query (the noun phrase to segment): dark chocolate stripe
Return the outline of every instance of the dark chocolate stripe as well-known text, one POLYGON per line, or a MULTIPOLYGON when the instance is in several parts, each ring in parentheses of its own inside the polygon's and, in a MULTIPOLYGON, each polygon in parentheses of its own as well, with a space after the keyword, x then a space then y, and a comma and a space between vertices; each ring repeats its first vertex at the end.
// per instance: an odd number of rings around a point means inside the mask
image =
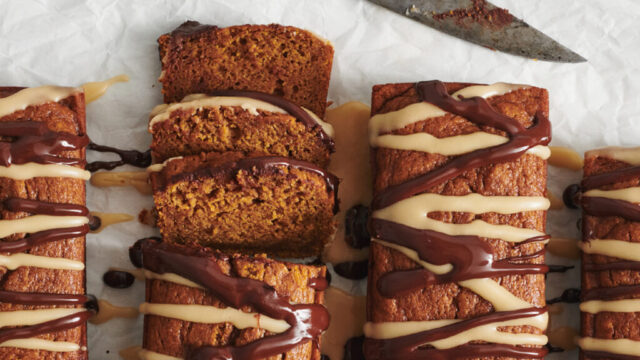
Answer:
POLYGON ((34 325, 18 328, 0 329, 0 344, 9 340, 29 338, 44 334, 62 331, 80 326, 96 313, 93 311, 83 311, 53 320, 34 325))
POLYGON ((640 285, 627 285, 623 286, 620 286, 608 288, 596 288, 585 290, 583 288, 581 295, 581 301, 598 300, 606 300, 604 301, 620 299, 624 297, 628 297, 640 295, 640 285))
POLYGON ((446 111, 466 117, 470 121, 482 125, 487 125, 506 131, 510 138, 509 142, 496 146, 477 150, 457 157, 443 166, 428 173, 400 184, 389 187, 375 197, 372 204, 373 209, 384 208, 396 202, 426 191, 435 186, 474 168, 516 160, 532 147, 549 143, 551 139, 551 130, 550 123, 546 116, 540 112, 536 114, 536 123, 531 127, 526 129, 515 120, 507 117, 496 111, 482 98, 478 97, 456 100, 448 94, 443 83, 438 81, 416 83, 416 88, 423 101, 429 102, 446 111))
POLYGON ((4 205, 7 210, 15 212, 19 212, 20 211, 35 214, 59 216, 86 216, 89 214, 89 210, 85 206, 72 204, 51 203, 42 201, 18 198, 9 198, 4 201, 4 205))
POLYGON ((172 176, 166 183, 174 183, 178 181, 193 181, 202 177, 213 177, 228 173, 234 173, 240 171, 261 175, 267 173, 271 174, 279 172, 281 167, 289 167, 305 171, 311 172, 323 178, 326 184, 328 193, 333 193, 334 199, 334 213, 337 213, 339 205, 338 192, 339 179, 335 175, 316 165, 308 162, 285 157, 273 156, 263 156, 259 157, 254 157, 242 158, 236 161, 231 161, 215 167, 204 167, 189 173, 180 173, 172 176))
POLYGON ((517 263, 544 255, 544 252, 498 260, 494 260, 493 249, 488 243, 475 236, 451 236, 437 231, 416 229, 400 224, 385 220, 373 218, 371 222, 373 237, 405 247, 416 251, 421 260, 437 265, 453 264, 453 270, 447 274, 437 275, 426 269, 419 269, 391 272, 382 276, 377 284, 379 292, 386 297, 392 297, 422 288, 426 285, 430 285, 461 281, 480 278, 488 278, 519 274, 545 274, 549 269, 547 265, 541 264, 517 263))
POLYGON ((640 205, 629 202, 624 200, 601 197, 581 196, 581 202, 582 208, 585 213, 589 215, 602 217, 605 216, 619 216, 631 221, 640 221, 640 205))
MULTIPOLYGON (((364 344, 365 355, 368 360, 379 359, 421 359, 426 358, 430 359, 433 357, 423 357, 418 348, 428 343, 450 337, 475 327, 493 323, 537 316, 545 313, 548 309, 531 307, 526 309, 491 313, 478 317, 465 320, 440 328, 394 338, 381 340, 366 338, 364 344)), ((499 344, 483 344, 488 352, 501 350, 501 356, 514 357, 524 357, 522 351, 529 351, 535 354, 534 358, 543 357, 548 351, 544 348, 506 347, 499 344)), ((445 356, 446 350, 431 349, 430 356, 445 356)), ((463 351, 454 354, 458 357, 469 357, 470 353, 463 351)), ((440 357, 440 359, 450 359, 447 357, 440 357)), ((468 346, 473 344, 465 344, 468 346)))
POLYGON ((281 108, 302 123, 308 128, 313 131, 317 129, 318 131, 318 135, 323 143, 333 152, 335 147, 334 139, 324 132, 323 127, 301 107, 279 96, 256 91, 238 90, 220 90, 218 91, 209 92, 208 95, 213 96, 244 97, 250 98, 266 102, 281 108))
POLYGON ((258 312, 276 319, 285 320, 291 327, 283 333, 269 336, 242 346, 225 346, 217 347, 207 346, 191 349, 187 355, 187 359, 194 360, 225 359, 253 359, 264 358, 284 353, 298 345, 315 339, 328 327, 329 315, 324 306, 313 304, 291 304, 288 299, 277 294, 274 288, 260 281, 247 278, 235 277, 224 274, 215 261, 211 259, 205 250, 163 243, 149 239, 144 239, 137 242, 130 251, 135 254, 131 257, 138 259, 141 253, 144 268, 159 274, 174 273, 197 283, 204 287, 213 295, 229 306, 239 309, 249 306, 258 312))
POLYGON ((589 176, 583 179, 581 183, 582 190, 585 191, 598 188, 615 183, 620 182, 628 181, 637 179, 640 175, 640 166, 635 166, 621 169, 606 173, 595 175, 589 176))
POLYGON ((605 263, 601 264, 589 263, 583 263, 581 268, 585 271, 596 271, 619 270, 631 270, 640 271, 640 262, 634 261, 616 261, 618 262, 605 263))
POLYGON ((402 353, 379 355, 380 350, 376 346, 382 345, 381 341, 371 345, 370 355, 368 352, 365 359, 376 360, 425 360, 423 359, 437 360, 468 359, 472 353, 474 358, 502 358, 529 359, 543 359, 550 351, 546 348, 521 347, 503 344, 467 344, 448 349, 437 349, 431 348, 417 349, 410 353, 402 353))
POLYGON ((89 232, 89 227, 87 224, 77 227, 54 229, 38 232, 21 239, 13 241, 0 241, 0 252, 15 253, 24 251, 30 249, 35 246, 46 243, 61 240, 83 236, 89 232))
POLYGON ((0 122, 0 136, 14 137, 17 139, 12 142, 0 142, 0 165, 5 166, 9 166, 12 164, 22 164, 33 162, 44 164, 84 165, 85 161, 81 159, 73 158, 66 158, 58 156, 61 152, 65 151, 78 150, 86 146, 89 142, 89 138, 85 135, 75 135, 63 132, 56 132, 49 130, 46 124, 42 122, 26 121, 9 121, 5 122, 0 122))
POLYGON ((151 165, 151 151, 149 150, 142 152, 135 150, 124 150, 113 147, 101 145, 90 142, 88 145, 88 149, 93 151, 113 153, 117 154, 120 158, 120 160, 112 161, 95 161, 87 164, 85 168, 90 172, 94 172, 100 170, 111 170, 115 168, 126 164, 141 168, 145 168, 151 165))
POLYGON ((638 360, 639 357, 631 355, 616 354, 600 351, 589 351, 581 350, 582 354, 585 359, 595 359, 618 360, 638 360))
POLYGON ((31 305, 83 305, 92 300, 88 296, 84 295, 49 294, 45 293, 29 293, 8 291, 0 290, 0 302, 4 302, 16 304, 31 305))

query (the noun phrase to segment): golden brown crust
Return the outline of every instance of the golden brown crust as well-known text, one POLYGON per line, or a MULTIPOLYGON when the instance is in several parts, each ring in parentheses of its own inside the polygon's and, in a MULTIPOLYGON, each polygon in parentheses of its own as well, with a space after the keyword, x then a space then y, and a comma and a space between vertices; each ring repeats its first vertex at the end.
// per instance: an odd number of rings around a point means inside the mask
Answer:
MULTIPOLYGON (((430 286, 396 298, 384 298, 378 291, 376 284, 381 276, 391 271, 418 268, 416 263, 394 250, 373 242, 370 251, 370 260, 367 307, 368 320, 375 322, 472 318, 495 311, 491 304, 472 292, 453 283, 430 286)), ((429 192, 447 195, 461 195, 477 193, 487 196, 507 195, 512 196, 546 196, 547 162, 533 155, 526 154, 515 161, 487 166, 472 170, 433 188, 429 192)), ((446 164, 452 157, 429 153, 381 148, 372 149, 372 166, 374 173, 374 193, 378 194, 391 185, 396 185, 429 172, 446 164)), ((528 88, 514 91, 505 95, 489 98, 488 102, 498 111, 517 120, 525 126, 530 126, 534 115, 538 110, 548 115, 548 96, 545 89, 528 88)), ((428 214, 430 218, 452 223, 467 223, 475 219, 480 219, 492 224, 506 224, 545 232, 546 211, 533 211, 507 215, 489 213, 476 215, 468 213, 436 212, 428 214)), ((481 130, 505 135, 496 129, 478 126, 459 116, 447 115, 418 122, 391 133, 402 134, 426 132, 437 137, 445 137, 470 133, 481 130)), ((412 84, 389 84, 374 86, 372 97, 372 115, 393 111, 420 101, 412 84)), ((545 275, 513 275, 494 279, 510 292, 538 307, 545 305, 545 275)), ((544 244, 532 243, 519 246, 497 239, 484 239, 492 246, 495 259, 531 254, 543 249, 544 244)), ((529 332, 542 333, 538 329, 527 327, 510 327, 509 332, 529 332)), ((446 83, 447 90, 451 93, 471 84, 446 83)), ((532 263, 544 263, 544 257, 537 257, 532 263)))
MULTIPOLYGON (((581 313, 581 335, 605 339, 611 339, 630 338, 640 342, 640 313, 621 313, 604 312, 596 314, 581 313)), ((583 232, 583 240, 595 238, 602 239, 613 239, 634 242, 640 242, 640 223, 624 219, 616 216, 598 217, 583 214, 582 228, 583 232)), ((609 288, 627 285, 640 285, 640 271, 626 270, 608 270, 588 272, 583 270, 582 275, 582 291, 598 288, 609 288)), ((626 163, 603 157, 586 157, 584 167, 584 177, 607 173, 632 166, 626 163)), ((620 259, 603 255, 582 253, 582 264, 604 264, 621 261, 620 259)), ((640 177, 631 180, 618 182, 602 187, 603 190, 609 190, 640 186, 640 177)), ((582 354, 581 354, 581 359, 590 360, 582 354)), ((640 298, 640 296, 632 296, 627 298, 640 298)))
MULTIPOLYGON (((211 324, 201 324, 149 315, 145 319, 143 344, 146 349, 182 358, 187 348, 208 345, 218 346, 229 345, 242 345, 270 335, 263 330, 252 328, 239 330, 229 323, 211 324)), ((288 296, 292 302, 304 304, 323 304, 324 292, 315 290, 308 285, 310 279, 326 277, 326 266, 312 266, 275 261, 262 256, 253 257, 235 254, 230 260, 216 252, 215 261, 225 273, 261 281, 274 287, 277 293, 282 296, 288 296)), ((160 303, 209 305, 219 307, 226 307, 218 299, 197 288, 192 288, 157 280, 148 280, 146 290, 147 302, 160 303)), ((314 341, 300 345, 283 355, 271 357, 269 359, 320 360, 319 339, 314 341)), ((242 311, 254 311, 250 307, 242 311)))
MULTIPOLYGON (((85 205, 85 182, 77 179, 45 178, 38 178, 22 181, 0 177, 0 219, 13 219, 25 217, 27 213, 8 212, 1 203, 7 198, 14 197, 51 202, 85 205)), ((85 294, 85 271, 54 270, 30 267, 21 267, 13 271, 0 267, 0 290, 23 292, 32 292, 66 294, 85 294)), ((82 134, 86 133, 84 94, 80 93, 56 103, 49 103, 37 106, 32 106, 1 118, 0 122, 29 119, 33 121, 46 122, 50 130, 68 132, 74 134, 82 134)), ((85 237, 79 237, 35 246, 28 253, 35 255, 66 258, 85 262, 85 237)), ((87 352, 60 353, 2 347, 0 351, 0 358, 11 360, 15 359, 28 360, 42 359, 47 360, 78 360, 87 358, 87 352)), ((86 324, 72 329, 44 335, 39 337, 45 339, 59 341, 67 341, 86 346, 86 324)), ((0 311, 7 311, 42 308, 34 306, 0 303, 0 311)), ((64 152, 60 156, 81 158, 85 157, 84 150, 64 152)), ((22 88, 0 88, 0 97, 8 96, 22 88)), ((1 240, 11 241, 23 238, 26 234, 18 234, 1 240)))
POLYGON ((243 25, 224 28, 203 25, 193 22, 187 22, 171 33, 162 35, 158 40, 163 72, 161 80, 165 102, 177 102, 189 94, 231 89, 260 91, 281 96, 316 113, 320 117, 324 116, 333 56, 333 49, 331 45, 307 31, 295 27, 276 25, 243 25))
POLYGON ((266 252, 272 255, 291 257, 318 256, 334 230, 333 211, 335 203, 335 190, 328 186, 327 179, 316 172, 294 167, 279 165, 263 169, 259 167, 244 168, 235 164, 247 159, 264 158, 257 154, 246 155, 237 152, 203 154, 170 161, 161 172, 151 174, 151 181, 154 192, 154 200, 158 215, 158 225, 165 241, 214 247, 223 250, 247 253, 266 252))

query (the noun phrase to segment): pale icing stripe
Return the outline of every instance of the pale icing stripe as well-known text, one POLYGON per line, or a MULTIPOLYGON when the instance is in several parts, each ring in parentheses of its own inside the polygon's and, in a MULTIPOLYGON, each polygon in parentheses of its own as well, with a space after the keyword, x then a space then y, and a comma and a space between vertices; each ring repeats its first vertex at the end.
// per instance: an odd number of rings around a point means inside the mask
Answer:
POLYGON ((41 215, 32 215, 23 218, 4 220, 0 220, 0 238, 6 237, 13 234, 22 233, 35 233, 40 231, 63 228, 67 228, 79 226, 89 223, 89 218, 85 216, 63 216, 41 215))
MULTIPOLYGON (((191 110, 196 111, 206 107, 240 107, 255 116, 259 115, 258 110, 283 114, 288 114, 285 110, 270 103, 255 99, 246 97, 216 96, 208 96, 204 94, 191 94, 186 97, 179 103, 175 103, 168 105, 164 104, 158 106, 152 110, 149 125, 149 131, 153 133, 153 126, 157 123, 165 121, 169 119, 171 113, 177 110, 191 110)), ((318 125, 320 125, 325 133, 330 136, 334 135, 333 127, 329 124, 321 120, 317 115, 305 108, 302 108, 311 116, 318 125)))
MULTIPOLYGON (((462 281, 457 284, 467 288, 491 303, 497 311, 507 311, 524 309, 532 306, 532 305, 514 295, 495 281, 489 278, 481 278, 462 281)), ((418 253, 414 250, 406 247, 391 243, 378 239, 372 238, 373 241, 394 249, 402 253, 409 258, 422 266, 437 275, 445 274, 453 270, 452 264, 438 265, 434 265, 420 259, 418 253)))
POLYGON ((585 153, 585 158, 594 157, 603 157, 624 162, 634 166, 640 165, 640 147, 627 148, 625 147, 608 147, 600 149, 592 150, 585 153))
POLYGON ((629 202, 636 203, 640 202, 640 187, 631 187, 627 188, 614 190, 603 190, 595 189, 587 191, 582 196, 595 197, 600 197, 612 199, 628 201, 629 202))
POLYGON ((138 356, 140 360, 182 360, 182 358, 176 357, 155 352, 145 349, 140 349, 138 352, 138 356))
MULTIPOLYGON (((427 342, 421 345, 430 345, 438 349, 448 349, 474 341, 483 341, 494 343, 513 345, 545 345, 548 340, 546 336, 527 333, 518 334, 498 331, 498 327, 513 326, 533 326, 542 330, 546 328, 548 323, 548 313, 544 313, 533 317, 522 318, 499 322, 495 322, 471 328, 462 332, 447 338, 431 342, 427 342)), ((390 339, 439 328, 459 322, 461 320, 436 320, 430 321, 389 322, 377 323, 368 322, 364 326, 364 332, 367 337, 377 339, 390 339)))
MULTIPOLYGON (((435 153, 446 156, 451 156, 465 154, 477 150, 491 147, 503 144, 510 140, 506 137, 480 131, 473 133, 442 138, 438 138, 428 133, 423 132, 404 135, 397 135, 387 134, 373 137, 369 140, 372 147, 389 148, 401 150, 419 151, 431 153, 435 153)), ((552 155, 550 150, 547 146, 537 145, 526 152, 546 160, 552 155)))
POLYGON ((172 157, 165 160, 164 162, 157 164, 150 165, 146 170, 148 172, 159 172, 163 170, 166 165, 170 162, 174 160, 181 159, 184 157, 182 156, 175 156, 177 157, 172 157))
POLYGON ((41 256, 21 253, 10 255, 0 255, 0 266, 4 266, 10 270, 14 270, 20 267, 26 266, 50 269, 79 271, 84 270, 85 264, 82 262, 64 258, 57 258, 45 256, 41 256))
POLYGON ((588 313, 595 314, 601 312, 640 312, 640 299, 626 299, 622 300, 615 300, 609 301, 595 300, 583 302, 580 305, 580 310, 588 313))
POLYGON ((447 223, 429 218, 424 214, 404 210, 400 211, 390 209, 399 204, 397 203, 375 212, 371 215, 375 218, 391 221, 417 229, 424 230, 431 230, 452 236, 465 235, 474 235, 487 238, 495 239, 499 239, 510 242, 521 242, 531 238, 544 235, 541 231, 526 229, 508 225, 494 225, 481 220, 475 220, 469 223, 463 224, 459 224, 447 223))
POLYGON ((609 256, 627 260, 640 261, 640 243, 637 243, 619 240, 607 239, 593 239, 583 242, 578 242, 578 246, 582 249, 582 251, 588 254, 597 254, 609 256))
POLYGON ((23 110, 30 106, 41 105, 50 102, 57 102, 70 96, 76 93, 84 92, 82 88, 54 86, 42 86, 38 87, 26 88, 4 98, 0 98, 0 118, 18 111, 23 110))
POLYGON ((145 269, 143 273, 145 278, 150 279, 156 280, 160 280, 174 283, 180 285, 198 288, 205 289, 198 284, 178 275, 173 273, 158 274, 145 269))
POLYGON ((256 313, 248 313, 231 307, 223 308, 219 308, 212 306, 189 304, 170 304, 146 303, 140 305, 139 310, 141 313, 159 316, 197 323, 212 324, 228 322, 234 325, 237 329, 256 328, 260 328, 271 332, 278 333, 286 331, 290 326, 285 320, 277 320, 267 316, 256 313))
MULTIPOLYGON (((372 147, 379 147, 435 153, 447 156, 459 155, 503 144, 510 140, 506 137, 481 131, 463 135, 439 138, 427 133, 419 133, 404 135, 381 134, 391 132, 405 127, 411 124, 428 119, 443 116, 448 113, 428 102, 418 102, 407 106, 401 109, 387 113, 374 115, 369 122, 369 142, 372 147)), ((470 86, 455 93, 451 96, 456 99, 478 96, 485 98, 498 95, 502 95, 518 89, 527 88, 529 86, 503 83, 498 83, 491 85, 470 86)), ((548 159, 551 153, 548 147, 539 145, 532 148, 528 152, 543 159, 548 159)))
POLYGON ((39 350, 57 352, 72 352, 80 350, 80 346, 74 343, 61 341, 54 341, 46 340, 38 338, 26 338, 24 339, 15 339, 0 343, 0 347, 10 347, 26 349, 33 350, 39 350))
POLYGON ((616 354, 635 356, 640 356, 640 341, 636 341, 628 339, 601 339, 588 337, 578 339, 578 344, 581 349, 589 351, 601 351, 616 354))
POLYGON ((6 311, 0 312, 0 327, 13 326, 27 326, 39 324, 45 322, 55 320, 70 315, 85 311, 85 308, 53 308, 49 309, 28 310, 6 311))
POLYGON ((66 165, 52 164, 25 163, 27 164, 12 164, 10 167, 0 166, 0 177, 4 177, 16 180, 26 180, 38 177, 54 177, 73 178, 85 180, 89 180, 91 176, 90 172, 77 167, 66 165))

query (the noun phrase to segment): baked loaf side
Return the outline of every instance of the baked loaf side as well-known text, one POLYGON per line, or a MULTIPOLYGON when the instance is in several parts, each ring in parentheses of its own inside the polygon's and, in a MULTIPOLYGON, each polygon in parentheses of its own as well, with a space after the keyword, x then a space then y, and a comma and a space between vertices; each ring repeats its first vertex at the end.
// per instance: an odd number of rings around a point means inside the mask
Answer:
POLYGON ((5 266, 0 267, 0 310, 3 316, 11 317, 0 332, 3 344, 0 348, 0 359, 87 359, 86 319, 93 314, 84 307, 89 300, 85 295, 85 235, 88 231, 88 211, 85 206, 85 181, 89 174, 83 170, 86 144, 85 105, 82 89, 45 86, 37 88, 0 88, 0 223, 0 256, 5 266), (25 332, 19 335, 18 328, 25 332), (34 321, 27 320, 29 315, 34 321))
POLYGON ((640 254, 640 198, 637 194, 640 186, 640 163, 636 163, 640 156, 640 148, 605 148, 585 153, 584 178, 582 185, 582 196, 580 201, 583 209, 583 241, 580 245, 583 251, 582 257, 581 332, 582 337, 579 342, 581 349, 581 359, 635 359, 640 357, 640 254))
POLYGON ((210 152, 241 151, 246 153, 255 152, 288 157, 313 163, 325 168, 328 164, 330 154, 333 150, 332 127, 310 112, 280 97, 252 91, 217 91, 214 96, 201 95, 190 95, 181 102, 168 105, 160 105, 151 113, 149 129, 153 136, 151 145, 152 155, 155 162, 161 162, 171 157, 198 154, 202 152, 210 152))
POLYGON ((431 81, 414 84, 391 84, 374 86, 372 98, 372 117, 369 128, 374 176, 374 197, 370 227, 373 238, 370 250, 365 351, 366 359, 398 359, 422 357, 432 359, 504 359, 521 358, 542 359, 546 353, 544 334, 548 319, 545 305, 544 250, 546 211, 549 205, 546 195, 547 159, 550 128, 548 121, 548 96, 546 90, 528 86, 507 84, 477 85, 431 81), (530 334, 525 340, 512 334, 530 334))
POLYGON ((164 261, 186 261, 190 264, 180 268, 178 275, 208 289, 207 285, 196 280, 198 274, 235 286, 226 290, 216 289, 247 300, 250 304, 237 309, 214 291, 204 291, 200 288, 157 279, 147 280, 146 303, 141 307, 145 315, 143 351, 183 358, 188 358, 195 351, 210 351, 252 358, 320 360, 319 333, 326 324, 318 318, 328 314, 322 305, 326 271, 326 267, 287 263, 268 259, 264 256, 228 255, 216 251, 163 244, 153 240, 141 240, 131 250, 142 254, 144 268, 158 276, 157 272, 163 270, 169 271, 164 261), (299 332, 303 340, 297 345, 285 330, 299 325, 296 311, 311 311, 309 324, 319 328, 299 332), (282 301, 292 309, 294 316, 283 319, 276 313, 264 314, 282 301), (271 347, 278 342, 286 349, 282 355, 271 347), (211 275, 211 268, 219 269, 219 274, 211 275), (191 313, 199 321, 187 321, 191 313), (215 313, 220 309, 227 311, 226 315, 215 313), (262 347, 266 352, 257 351, 256 347, 262 347), (202 264, 207 264, 207 272, 203 270, 202 264), (257 322, 260 328, 252 324, 257 322), (306 338, 317 332, 312 338, 306 338))
POLYGON ((160 79, 165 102, 177 102, 190 94, 232 89, 239 90, 252 90, 280 96, 292 102, 309 109, 322 118, 324 114, 333 56, 333 48, 329 43, 307 31, 293 27, 277 25, 245 25, 222 28, 200 24, 194 21, 187 21, 172 32, 161 36, 158 40, 162 72, 160 79))
POLYGON ((336 206, 337 179, 331 174, 312 164, 287 158, 251 154, 246 156, 238 152, 228 152, 223 154, 211 153, 169 160, 150 176, 158 218, 157 224, 165 241, 214 247, 218 249, 247 253, 264 252, 281 256, 304 257, 318 255, 333 232, 334 224, 332 219, 336 206))

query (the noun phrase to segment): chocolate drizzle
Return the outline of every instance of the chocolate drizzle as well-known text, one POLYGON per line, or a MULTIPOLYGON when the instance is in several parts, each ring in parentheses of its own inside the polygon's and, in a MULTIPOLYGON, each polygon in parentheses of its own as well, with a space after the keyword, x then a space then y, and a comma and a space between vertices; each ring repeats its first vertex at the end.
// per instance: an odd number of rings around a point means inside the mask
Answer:
POLYGON ((90 139, 85 135, 75 135, 63 132, 56 132, 49 130, 47 126, 44 122, 29 121, 7 121, 5 122, 0 122, 0 136, 15 138, 12 142, 0 141, 0 165, 7 167, 13 164, 23 164, 31 162, 42 164, 77 165, 85 165, 84 160, 77 158, 68 158, 59 156, 62 152, 67 151, 80 150, 88 144, 90 139))
POLYGON ((468 357, 472 354, 476 357, 497 357, 501 356, 517 358, 543 358, 549 351, 545 348, 537 348, 521 347, 498 344, 467 344, 447 349, 436 349, 432 348, 420 349, 420 347, 432 342, 453 336, 475 327, 492 323, 537 316, 545 313, 548 309, 533 307, 519 310, 496 312, 474 318, 463 320, 444 327, 389 339, 381 340, 369 338, 365 340, 365 357, 369 360, 386 359, 384 360, 427 359, 443 360, 468 357))
POLYGON ((584 351, 583 349, 582 354, 585 359, 592 359, 615 360, 637 360, 639 357, 632 355, 616 354, 600 351, 584 351))
POLYGON ((151 151, 149 150, 142 152, 135 150, 124 150, 108 146, 100 145, 90 142, 88 145, 88 149, 100 152, 116 153, 120 158, 120 160, 112 161, 95 161, 87 164, 85 169, 91 172, 95 172, 99 170, 111 170, 115 168, 126 164, 135 166, 136 167, 145 168, 151 165, 151 151))
POLYGON ((571 288, 564 290, 561 296, 547 300, 547 304, 564 303, 576 303, 580 302, 580 298, 581 290, 579 289, 574 288, 571 288))
MULTIPOLYGON (((16 253, 27 250, 37 245, 70 238, 83 236, 89 232, 89 225, 82 225, 74 227, 54 229, 37 232, 15 241, 4 241, 0 242, 0 252, 16 253)), ((88 216, 89 212, 87 208, 81 205, 52 203, 35 200, 16 198, 8 198, 3 203, 5 209, 9 211, 18 212, 27 212, 33 214, 38 214, 58 216, 88 216)))
POLYGON ((640 295, 640 285, 627 285, 623 286, 619 286, 608 288, 596 288, 585 290, 583 288, 581 295, 581 301, 600 300, 616 300, 625 297, 637 296, 640 295))
POLYGON ((219 90, 207 93, 211 96, 245 97, 266 102, 283 109, 284 110, 312 131, 316 131, 320 139, 331 152, 334 152, 335 148, 335 144, 333 138, 326 133, 318 122, 306 111, 298 105, 279 96, 261 92, 244 90, 219 90))
POLYGON ((444 84, 438 81, 428 81, 416 83, 416 89, 422 100, 430 103, 448 112, 462 116, 477 124, 489 126, 505 131, 510 139, 507 143, 488 148, 476 150, 466 154, 458 156, 442 167, 398 185, 390 186, 374 198, 372 205, 374 209, 380 209, 417 194, 424 192, 437 185, 453 178, 471 169, 492 164, 514 161, 532 147, 539 145, 547 145, 551 139, 551 129, 549 119, 540 111, 535 116, 536 122, 531 128, 526 128, 512 118, 507 117, 496 111, 482 98, 478 97, 456 100, 448 94, 444 84))
POLYGON ((150 239, 141 239, 130 249, 131 259, 141 259, 144 268, 159 274, 174 273, 197 283, 205 288, 213 295, 229 306, 239 309, 250 306, 257 312, 273 318, 285 320, 291 327, 285 332, 260 339, 242 346, 223 346, 217 347, 205 346, 188 350, 186 358, 190 360, 230 359, 251 359, 264 358, 284 353, 300 344, 315 339, 328 327, 329 315, 327 311, 322 305, 310 304, 291 304, 288 299, 277 294, 274 288, 262 282, 253 279, 230 276, 223 273, 216 262, 212 261, 205 250, 163 243, 150 239))
POLYGON ((442 284, 480 278, 490 278, 518 274, 545 274, 549 269, 547 265, 541 264, 518 263, 528 259, 543 256, 543 252, 498 260, 494 259, 491 246, 476 236, 453 236, 430 230, 420 230, 386 220, 372 219, 372 231, 374 238, 382 239, 416 251, 421 260, 437 265, 453 264, 453 270, 445 274, 438 275, 424 268, 387 273, 379 279, 377 286, 380 293, 386 297, 392 297, 404 294, 422 288, 426 285, 442 284))
MULTIPOLYGON (((435 231, 418 229, 382 219, 372 218, 368 224, 373 237, 415 251, 421 260, 434 265, 451 265, 453 269, 443 274, 437 274, 425 268, 391 272, 382 276, 376 285, 380 294, 385 297, 398 297, 426 286, 482 278, 492 278, 510 275, 544 274, 550 270, 546 265, 529 262, 544 255, 543 251, 495 260, 491 245, 478 236, 453 236, 435 231)), ((536 113, 533 125, 527 129, 516 120, 499 113, 482 97, 455 99, 449 95, 444 84, 438 81, 415 83, 415 89, 421 100, 430 103, 447 112, 461 116, 480 126, 489 126, 506 132, 509 139, 507 143, 474 151, 456 157, 441 167, 400 184, 390 186, 373 198, 372 209, 378 210, 415 195, 426 192, 472 169, 488 165, 513 161, 535 146, 549 144, 551 137, 550 123, 545 114, 541 112, 536 113)), ((547 309, 533 307, 526 309, 491 313, 443 327, 395 338, 382 340, 367 338, 364 345, 366 359, 431 359, 440 360, 471 357, 543 358, 548 353, 548 348, 516 346, 495 343, 485 344, 469 343, 448 349, 424 348, 428 343, 453 336, 469 329, 489 323, 536 316, 546 313, 547 309)), ((528 243, 546 241, 550 236, 545 235, 534 237, 514 245, 514 249, 528 243)))

